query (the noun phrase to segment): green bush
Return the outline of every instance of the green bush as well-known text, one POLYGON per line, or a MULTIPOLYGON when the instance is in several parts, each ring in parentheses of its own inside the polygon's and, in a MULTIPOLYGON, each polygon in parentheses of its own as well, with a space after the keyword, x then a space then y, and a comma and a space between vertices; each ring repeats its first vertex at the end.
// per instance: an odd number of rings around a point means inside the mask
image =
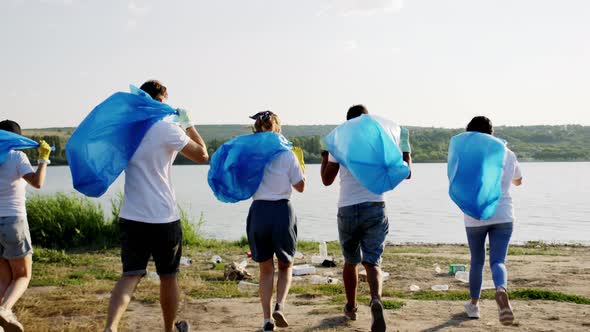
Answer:
POLYGON ((61 193, 51 195, 35 195, 27 200, 27 212, 32 240, 34 245, 46 248, 63 249, 68 249, 82 247, 106 247, 118 242, 119 236, 114 232, 113 222, 105 222, 103 212, 99 204, 94 203, 87 198, 61 193))

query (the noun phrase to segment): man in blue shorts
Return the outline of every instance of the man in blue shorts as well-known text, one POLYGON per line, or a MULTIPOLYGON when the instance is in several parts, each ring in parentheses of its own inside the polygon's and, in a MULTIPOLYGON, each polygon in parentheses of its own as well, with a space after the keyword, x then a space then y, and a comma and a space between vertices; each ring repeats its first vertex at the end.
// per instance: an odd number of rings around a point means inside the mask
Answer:
MULTIPOLYGON (((380 266, 385 241, 389 227, 385 206, 384 196, 373 193, 367 189, 344 167, 327 151, 322 151, 321 173, 322 181, 327 187, 332 184, 339 172, 340 174, 340 193, 338 207, 338 224, 339 238, 345 262, 343 269, 343 280, 346 292, 347 302, 344 307, 344 315, 351 320, 357 320, 357 304, 356 300, 358 280, 358 264, 362 263, 366 270, 371 296, 371 306, 372 319, 371 332, 381 332, 386 330, 386 325, 383 313, 383 305, 381 301, 382 287, 382 273, 380 266)), ((405 162, 411 167, 411 153, 407 128, 402 128, 399 146, 405 162)), ((363 105, 355 105, 347 111, 347 120, 369 113, 363 105)))

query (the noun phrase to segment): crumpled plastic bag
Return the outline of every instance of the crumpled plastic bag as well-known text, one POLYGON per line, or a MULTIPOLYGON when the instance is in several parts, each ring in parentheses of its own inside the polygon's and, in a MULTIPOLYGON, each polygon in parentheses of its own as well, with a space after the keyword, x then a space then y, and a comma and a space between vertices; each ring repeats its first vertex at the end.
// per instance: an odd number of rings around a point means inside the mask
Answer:
POLYGON ((19 135, 15 133, 3 130, 0 130, 0 165, 6 161, 8 154, 11 150, 20 149, 35 148, 39 146, 39 143, 26 137, 19 135))

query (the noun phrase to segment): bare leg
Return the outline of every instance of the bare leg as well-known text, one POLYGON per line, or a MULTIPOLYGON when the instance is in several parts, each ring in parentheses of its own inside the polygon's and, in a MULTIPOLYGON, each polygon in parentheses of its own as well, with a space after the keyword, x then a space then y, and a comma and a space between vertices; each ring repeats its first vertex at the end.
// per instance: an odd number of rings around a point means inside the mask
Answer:
POLYGON ((347 302, 350 308, 353 308, 357 306, 356 300, 357 295, 358 275, 357 264, 353 264, 345 263, 343 269, 343 280, 346 294, 347 302))
POLYGON ((121 318, 130 302, 132 294, 143 276, 135 275, 133 276, 122 276, 115 286, 112 292, 109 304, 107 322, 104 332, 116 332, 121 318))
POLYGON ((176 275, 170 275, 166 276, 160 276, 160 303, 162 310, 165 328, 165 332, 170 332, 174 331, 174 326, 176 315, 178 309, 179 303, 179 290, 176 275))
POLYGON ((277 303, 284 304, 291 284, 292 278, 292 263, 285 263, 279 260, 278 261, 278 268, 277 293, 277 303))
POLYGON ((2 303, 2 307, 11 310, 14 305, 27 289, 31 278, 32 268, 32 254, 28 254, 27 256, 20 258, 12 259, 8 260, 12 275, 12 280, 7 290, 6 289, 2 303))
POLYGON ((273 290, 274 272, 274 263, 272 258, 259 264, 260 271, 259 280, 260 278, 259 291, 260 299, 263 311, 264 319, 270 319, 271 315, 271 302, 273 290))
POLYGON ((1 258, 0 259, 0 303, 2 303, 4 296, 5 293, 12 281, 12 272, 9 264, 7 259, 1 258))
POLYGON ((382 289, 382 273, 380 268, 381 267, 366 263, 363 263, 367 273, 367 279, 369 286, 372 299, 376 298, 377 299, 381 299, 382 289))

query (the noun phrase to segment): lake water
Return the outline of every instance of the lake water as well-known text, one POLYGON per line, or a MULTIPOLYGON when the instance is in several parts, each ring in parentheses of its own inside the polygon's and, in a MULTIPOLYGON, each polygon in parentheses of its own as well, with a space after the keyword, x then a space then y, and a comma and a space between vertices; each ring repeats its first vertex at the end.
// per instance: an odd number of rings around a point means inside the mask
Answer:
MULTIPOLYGON (((590 162, 573 163, 521 163, 524 178, 522 186, 512 188, 516 219, 513 237, 515 243, 536 240, 549 242, 590 244, 590 162)), ((466 243, 462 214, 450 199, 447 192, 446 164, 414 164, 412 179, 404 182, 386 195, 390 229, 388 240, 393 243, 415 242, 420 243, 466 243)), ((209 236, 222 239, 238 239, 245 234, 245 222, 250 201, 233 204, 222 203, 216 200, 207 184, 208 165, 173 166, 172 175, 178 203, 187 209, 196 221, 202 212, 204 220, 201 230, 209 236)), ((298 217, 299 240, 338 240, 336 219, 338 192, 338 178, 331 187, 323 187, 319 174, 319 165, 308 165, 306 190, 303 194, 293 193, 292 202, 298 217)), ((46 194, 58 192, 74 192, 68 167, 49 167, 45 186, 39 192, 29 187, 28 191, 46 194)), ((110 199, 123 190, 124 177, 120 176, 103 197, 94 200, 101 204, 106 213, 110 214, 110 199)))

